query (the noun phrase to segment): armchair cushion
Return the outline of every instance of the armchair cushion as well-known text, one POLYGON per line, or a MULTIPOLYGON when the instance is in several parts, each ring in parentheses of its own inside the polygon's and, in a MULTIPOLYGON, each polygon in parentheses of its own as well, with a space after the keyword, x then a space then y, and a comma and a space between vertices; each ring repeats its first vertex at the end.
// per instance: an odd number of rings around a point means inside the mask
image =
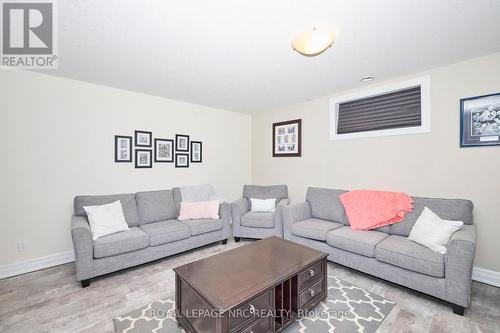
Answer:
POLYGON ((263 228, 274 228, 274 218, 275 212, 249 212, 242 216, 241 221, 241 225, 248 227, 263 228))
POLYGON ((278 205, 280 200, 288 198, 288 189, 286 185, 274 185, 268 186, 248 185, 244 185, 243 192, 243 197, 249 201, 251 197, 252 198, 261 199, 266 199, 275 198, 276 200, 275 204, 278 205))
POLYGON ((291 229, 292 233, 297 236, 313 239, 322 241, 326 241, 328 232, 339 228, 343 227, 343 224, 335 222, 313 218, 309 218, 292 224, 291 229))

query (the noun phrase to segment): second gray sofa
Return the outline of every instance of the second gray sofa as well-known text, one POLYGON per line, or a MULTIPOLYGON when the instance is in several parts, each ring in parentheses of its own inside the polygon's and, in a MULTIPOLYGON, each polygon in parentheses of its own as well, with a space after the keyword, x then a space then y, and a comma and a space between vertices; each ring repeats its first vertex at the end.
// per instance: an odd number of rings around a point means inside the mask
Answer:
POLYGON ((439 298, 451 303, 454 312, 461 315, 470 303, 471 277, 476 245, 473 221, 473 204, 470 200, 413 197, 415 209, 401 222, 370 231, 358 231, 351 229, 343 206, 338 197, 344 190, 317 188, 310 187, 307 191, 305 202, 283 209, 284 238, 330 253, 328 259, 340 264, 439 298), (447 246, 447 253, 443 255, 408 239, 411 230, 424 207, 428 207, 443 219, 461 221, 465 222, 463 228, 454 233, 447 246))
POLYGON ((178 221, 181 198, 179 187, 169 190, 140 192, 133 194, 123 194, 99 196, 77 196, 74 200, 74 214, 71 220, 71 230, 75 253, 76 278, 82 282, 83 287, 89 286, 91 278, 134 266, 216 242, 221 241, 225 244, 230 236, 230 225, 231 205, 227 203, 220 204, 219 219, 209 219, 178 221), (83 206, 90 206, 107 204, 119 200, 121 202, 125 218, 129 226, 129 230, 101 237, 93 241, 91 230, 83 206))

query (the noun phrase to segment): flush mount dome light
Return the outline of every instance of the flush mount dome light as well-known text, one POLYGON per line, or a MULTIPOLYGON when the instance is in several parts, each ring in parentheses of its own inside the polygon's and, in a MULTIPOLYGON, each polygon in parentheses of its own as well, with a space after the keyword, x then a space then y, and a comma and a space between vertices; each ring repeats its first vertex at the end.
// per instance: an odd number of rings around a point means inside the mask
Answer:
POLYGON ((293 49, 303 55, 308 56, 314 56, 318 55, 322 53, 328 48, 333 45, 335 37, 333 32, 327 30, 322 28, 316 27, 311 27, 313 28, 306 29, 300 32, 294 37, 292 41, 292 45, 293 49))

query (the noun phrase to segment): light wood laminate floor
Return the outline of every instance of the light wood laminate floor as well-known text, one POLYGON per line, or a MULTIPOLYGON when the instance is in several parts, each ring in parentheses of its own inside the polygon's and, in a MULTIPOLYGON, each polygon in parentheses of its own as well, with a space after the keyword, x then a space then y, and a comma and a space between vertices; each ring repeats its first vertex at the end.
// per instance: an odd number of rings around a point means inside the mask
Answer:
MULTIPOLYGON (((251 241, 243 240, 238 244, 231 240, 227 245, 216 244, 197 249, 161 260, 92 280, 90 287, 83 289, 75 279, 74 264, 67 264, 15 277, 0 280, 0 332, 24 333, 33 332, 114 332, 112 318, 171 295, 174 289, 174 275, 171 269, 182 264, 245 244, 251 241)), ((472 289, 472 304, 463 317, 455 315, 446 303, 361 273, 330 263, 329 266, 337 277, 398 303, 379 328, 379 332, 480 332, 495 333, 500 332, 500 288, 474 282, 472 289)))

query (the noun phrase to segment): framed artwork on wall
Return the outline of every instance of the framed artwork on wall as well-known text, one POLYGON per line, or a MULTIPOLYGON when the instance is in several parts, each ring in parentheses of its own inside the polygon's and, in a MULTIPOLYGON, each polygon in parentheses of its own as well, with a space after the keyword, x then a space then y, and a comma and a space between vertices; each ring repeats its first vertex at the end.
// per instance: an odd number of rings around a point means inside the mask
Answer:
POLYGON ((273 157, 301 157, 301 119, 296 119, 294 120, 286 121, 273 124, 273 141, 272 145, 273 153, 273 157))
POLYGON ((163 162, 172 163, 174 160, 174 140, 170 139, 160 139, 156 138, 154 139, 155 153, 154 162, 163 162))
POLYGON ((135 152, 135 168, 152 168, 152 150, 140 149, 136 149, 135 152))
POLYGON ((185 151, 185 152, 189 151, 189 136, 187 135, 176 134, 175 138, 176 142, 176 151, 185 151))
POLYGON ((135 146, 138 147, 151 147, 152 145, 152 132, 135 130, 135 146))
POLYGON ((200 141, 191 141, 191 152, 190 150, 191 158, 191 163, 202 163, 202 142, 200 141))
POLYGON ((132 162, 132 137, 130 136, 120 136, 116 135, 115 138, 115 146, 114 148, 115 152, 114 157, 115 155, 115 162, 132 162))
POLYGON ((461 113, 460 128, 460 147, 495 146, 500 145, 500 93, 461 99, 460 104, 461 113))
POLYGON ((189 166, 189 154, 185 153, 176 153, 175 158, 175 167, 178 168, 188 168, 189 166))

